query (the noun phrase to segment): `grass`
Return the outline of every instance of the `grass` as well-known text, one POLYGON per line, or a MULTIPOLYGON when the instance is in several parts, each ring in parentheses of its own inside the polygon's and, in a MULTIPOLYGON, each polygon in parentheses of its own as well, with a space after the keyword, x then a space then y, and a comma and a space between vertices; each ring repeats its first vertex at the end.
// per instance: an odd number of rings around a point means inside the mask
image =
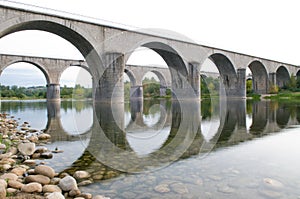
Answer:
POLYGON ((264 97, 265 99, 278 100, 287 100, 300 101, 300 92, 293 92, 287 91, 283 91, 283 92, 276 94, 278 95, 273 95, 264 97))

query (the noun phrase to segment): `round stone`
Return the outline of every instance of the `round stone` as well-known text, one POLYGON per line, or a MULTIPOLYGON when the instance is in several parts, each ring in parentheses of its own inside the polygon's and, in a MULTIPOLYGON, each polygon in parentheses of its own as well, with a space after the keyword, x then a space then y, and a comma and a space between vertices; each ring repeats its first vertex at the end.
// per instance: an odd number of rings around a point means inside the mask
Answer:
POLYGON ((55 176, 55 172, 54 169, 48 166, 44 165, 40 165, 36 167, 35 168, 34 170, 36 174, 40 174, 46 176, 50 178, 53 178, 55 176))
POLYGON ((64 178, 60 180, 59 185, 60 188, 64 191, 69 191, 73 189, 77 189, 77 184, 76 180, 72 177, 71 176, 68 176, 64 177, 64 178))
POLYGON ((22 187, 21 191, 28 193, 38 192, 38 193, 42 192, 42 185, 38 183, 34 182, 27 184, 22 187))
POLYGON ((33 154, 35 150, 35 143, 28 142, 30 143, 20 143, 18 146, 18 150, 19 150, 21 154, 28 156, 33 154))

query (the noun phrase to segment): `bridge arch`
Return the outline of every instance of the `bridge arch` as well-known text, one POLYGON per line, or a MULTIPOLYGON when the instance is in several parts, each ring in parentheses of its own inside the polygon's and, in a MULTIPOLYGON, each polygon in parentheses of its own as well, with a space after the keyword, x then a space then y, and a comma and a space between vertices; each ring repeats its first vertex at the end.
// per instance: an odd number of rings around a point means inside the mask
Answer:
POLYGON ((267 94, 268 92, 268 82, 269 84, 268 77, 268 73, 266 68, 263 63, 257 60, 253 60, 248 66, 252 73, 252 85, 254 93, 261 94, 267 94))
MULTIPOLYGON (((188 75, 188 71, 187 66, 183 59, 183 58, 180 53, 176 50, 171 45, 167 44, 162 41, 151 41, 147 42, 137 42, 131 49, 131 51, 126 54, 125 59, 125 63, 129 58, 132 53, 139 47, 144 47, 152 50, 158 54, 166 63, 170 71, 171 77, 172 86, 172 90, 175 94, 176 96, 181 95, 181 91, 185 90, 186 92, 188 86, 187 79, 188 75)), ((187 98, 187 95, 183 96, 187 98)))
POLYGON ((131 70, 127 69, 124 70, 124 71, 127 75, 129 78, 132 85, 132 86, 136 86, 136 78, 134 74, 131 70))
POLYGON ((296 77, 297 79, 300 78, 300 68, 296 74, 296 77))
POLYGON ((228 96, 234 96, 236 93, 236 89, 238 81, 237 74, 237 73, 233 64, 229 57, 223 54, 219 53, 214 53, 208 56, 208 58, 215 64, 220 74, 220 78, 221 84, 225 89, 225 95, 228 96))
POLYGON ((288 83, 290 79, 290 75, 288 69, 284 66, 279 66, 277 70, 276 71, 276 79, 277 85, 280 87, 278 88, 283 88, 288 83))
MULTIPOLYGON (((16 17, 11 18, 0 24, 0 38, 13 33, 26 30, 37 30, 49 32, 59 36, 68 41, 78 49, 85 59, 90 68, 93 77, 101 77, 104 71, 104 67, 101 58, 97 52, 95 45, 97 43, 93 37, 86 31, 81 28, 76 23, 72 23, 70 20, 66 19, 50 17, 37 14, 35 15, 21 14, 16 17)), ((59 100, 59 96, 57 91, 59 86, 56 82, 50 82, 48 90, 53 93, 48 96, 48 91, 47 94, 47 99, 54 100, 59 100)), ((50 73, 49 75, 51 80, 50 73)))
POLYGON ((4 63, 4 65, 5 66, 1 67, 0 74, 1 77, 2 72, 7 68, 12 65, 18 63, 27 63, 32 65, 38 68, 43 74, 46 80, 47 84, 47 86, 50 82, 50 76, 48 72, 43 65, 39 63, 33 62, 22 60, 14 60, 7 63, 4 63))

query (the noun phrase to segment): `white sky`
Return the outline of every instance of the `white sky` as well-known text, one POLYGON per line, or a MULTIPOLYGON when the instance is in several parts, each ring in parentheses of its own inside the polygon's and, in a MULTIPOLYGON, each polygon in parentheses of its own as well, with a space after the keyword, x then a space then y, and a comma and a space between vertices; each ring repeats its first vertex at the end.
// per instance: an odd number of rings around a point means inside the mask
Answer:
MULTIPOLYGON (((165 29, 177 32, 201 44, 239 52, 243 53, 294 64, 300 64, 300 31, 299 27, 300 11, 299 12, 300 4, 299 0, 210 0, 190 0, 186 1, 170 0, 153 0, 149 1, 133 0, 109 0, 104 1, 98 0, 15 0, 15 1, 79 14, 98 18, 141 28, 150 28, 165 29)), ((40 33, 33 33, 31 31, 8 36, 0 39, 0 53, 10 53, 25 54, 55 57, 70 58, 80 59, 80 55, 76 49, 65 41, 52 35, 42 36, 35 35, 40 33), (58 44, 53 41, 57 41, 64 48, 57 48, 58 44), (35 39, 34 46, 30 39, 35 39)), ((155 64, 160 60, 155 60, 150 62, 155 64)))

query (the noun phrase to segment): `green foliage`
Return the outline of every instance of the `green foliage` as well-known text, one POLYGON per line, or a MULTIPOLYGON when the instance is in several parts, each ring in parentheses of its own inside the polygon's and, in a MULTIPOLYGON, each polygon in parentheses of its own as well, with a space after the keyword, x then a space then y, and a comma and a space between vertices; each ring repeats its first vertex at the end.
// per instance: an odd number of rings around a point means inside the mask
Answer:
MULTIPOLYGON (((11 86, 8 86, 0 85, 0 89, 1 95, 2 98, 15 99, 44 99, 46 98, 47 88, 43 86, 31 87, 26 88, 24 87, 19 87, 15 85, 10 87, 11 86)), ((85 88, 78 84, 74 86, 76 87, 74 88, 65 86, 61 88, 61 98, 74 98, 72 97, 79 98, 91 98, 92 96, 92 89, 90 88, 85 88)))
POLYGON ((272 94, 277 94, 279 91, 279 87, 277 85, 271 84, 269 89, 269 93, 272 94))
POLYGON ((201 77, 201 97, 204 98, 210 98, 212 96, 218 96, 219 94, 219 85, 220 83, 218 78, 208 77, 205 78, 201 77))
POLYGON ((246 82, 246 93, 249 94, 253 93, 253 84, 252 79, 248 79, 246 82))

